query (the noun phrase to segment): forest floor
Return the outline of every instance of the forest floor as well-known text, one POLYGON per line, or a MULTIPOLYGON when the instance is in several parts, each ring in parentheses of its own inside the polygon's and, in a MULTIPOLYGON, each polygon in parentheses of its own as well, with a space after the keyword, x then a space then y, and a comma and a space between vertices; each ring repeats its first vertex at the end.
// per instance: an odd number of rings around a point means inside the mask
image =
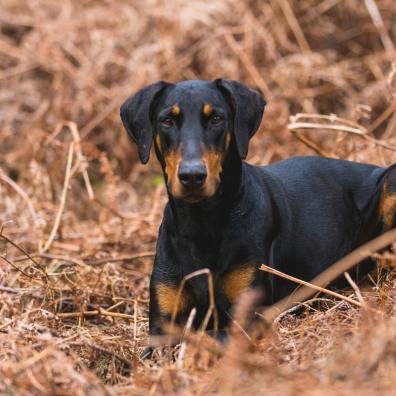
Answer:
MULTIPOLYGON (((153 156, 146 167, 138 163, 136 151, 122 130, 118 108, 124 99, 142 85, 157 80, 234 78, 262 91, 268 103, 261 127, 251 143, 248 162, 263 165, 296 155, 316 155, 373 163, 384 166, 396 163, 396 7, 394 0, 315 0, 191 1, 113 2, 93 0, 63 2, 3 0, 0 7, 0 394, 13 395, 122 395, 170 394, 197 395, 391 395, 396 394, 396 296, 395 255, 377 254, 378 266, 365 285, 341 292, 341 298, 321 294, 302 304, 299 312, 280 313, 272 323, 260 323, 260 337, 247 338, 235 329, 226 348, 203 334, 191 334, 185 339, 186 353, 180 355, 180 347, 156 351, 152 359, 142 361, 139 356, 147 343, 148 287, 157 234, 167 196, 160 170, 153 156)), ((240 304, 235 318, 243 328, 250 302, 247 296, 240 304)))

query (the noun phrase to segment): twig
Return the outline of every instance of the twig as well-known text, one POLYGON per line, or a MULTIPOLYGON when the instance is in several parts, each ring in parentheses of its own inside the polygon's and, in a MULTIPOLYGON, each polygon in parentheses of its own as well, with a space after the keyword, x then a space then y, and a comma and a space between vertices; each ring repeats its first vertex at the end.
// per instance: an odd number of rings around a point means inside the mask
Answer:
POLYGON ((43 359, 54 352, 56 348, 52 345, 47 348, 31 357, 23 361, 16 366, 14 370, 15 370, 14 375, 17 375, 27 369, 34 364, 43 359))
POLYGON ((295 130, 291 130, 291 131, 296 137, 298 139, 314 151, 321 156, 329 158, 338 158, 338 157, 334 155, 323 150, 319 147, 313 142, 309 139, 302 135, 301 132, 295 130))
MULTIPOLYGON (((308 287, 320 292, 330 295, 337 298, 348 302, 353 305, 355 305, 362 308, 363 306, 361 303, 346 296, 344 296, 338 293, 309 282, 300 279, 284 273, 268 266, 262 263, 260 270, 276 275, 280 277, 308 287)), ((374 311, 378 313, 375 309, 374 311)))
POLYGON ((80 162, 81 170, 88 195, 90 200, 94 200, 95 198, 92 186, 89 177, 86 167, 86 159, 82 152, 81 147, 81 140, 79 132, 77 126, 74 122, 67 122, 66 124, 69 128, 76 144, 77 160, 80 162))
POLYGON ((68 261, 72 263, 76 264, 80 266, 88 267, 88 265, 82 260, 72 257, 64 255, 59 254, 55 254, 43 253, 42 254, 38 254, 34 256, 36 257, 47 258, 47 259, 54 260, 61 260, 68 261))
POLYGON ((361 136, 365 139, 375 144, 376 145, 383 147, 391 151, 395 151, 396 153, 396 146, 389 144, 380 140, 374 138, 370 136, 368 136, 364 135, 366 136, 361 136))
POLYGON ((245 51, 242 49, 240 47, 232 35, 230 31, 226 30, 224 34, 225 41, 233 52, 240 58, 241 62, 244 66, 258 87, 262 92, 266 98, 271 98, 272 96, 271 92, 268 86, 260 74, 255 66, 249 58, 245 51))
POLYGON ((27 277, 31 279, 37 280, 41 280, 41 278, 37 278, 27 273, 22 269, 20 268, 16 265, 10 260, 7 257, 3 256, 0 255, 0 259, 4 260, 6 262, 10 265, 15 269, 27 277))
POLYGON ((139 258, 151 257, 155 255, 155 251, 145 251, 132 255, 123 255, 116 257, 109 257, 93 261, 86 263, 89 265, 98 265, 108 263, 123 261, 128 261, 133 260, 139 258))
MULTIPOLYGON (((334 303, 334 300, 323 298, 312 298, 312 299, 302 302, 286 310, 281 313, 274 319, 273 323, 275 324, 280 322, 286 315, 294 313, 296 311, 302 307, 305 307, 314 302, 321 301, 331 302, 334 303)), ((311 306, 310 309, 312 309, 311 306)))
MULTIPOLYGON (((290 117, 290 122, 288 125, 288 129, 307 145, 310 143, 301 139, 301 135, 297 135, 301 129, 306 130, 324 130, 339 131, 356 135, 378 146, 380 146, 392 151, 396 151, 396 146, 374 138, 368 135, 369 130, 355 123, 338 117, 334 115, 304 114, 299 113, 294 116, 290 117), (327 120, 331 122, 331 124, 323 124, 315 122, 298 121, 305 118, 306 119, 316 119, 327 120), (333 124, 336 122, 340 123, 345 125, 333 124)), ((310 148, 318 150, 318 147, 314 145, 310 148)))
POLYGON ((358 123, 350 120, 339 117, 337 115, 333 114, 325 115, 327 114, 305 113, 298 113, 290 117, 290 122, 292 123, 297 122, 301 119, 307 119, 324 120, 328 121, 333 124, 337 122, 357 129, 363 131, 361 132, 366 132, 366 129, 358 123))
POLYGON ((278 4, 279 4, 294 35, 299 45, 302 52, 310 53, 311 49, 306 39, 299 23, 293 12, 292 8, 287 0, 278 0, 278 4))
POLYGON ((358 135, 364 135, 367 133, 366 132, 359 129, 343 125, 338 125, 324 124, 305 122, 296 122, 288 124, 288 129, 292 131, 294 131, 300 129, 325 129, 339 131, 346 132, 358 135))
POLYGON ((125 95, 126 94, 122 93, 111 101, 103 110, 92 118, 81 130, 81 134, 82 140, 85 140, 95 127, 104 121, 110 114, 114 112, 114 110, 118 108, 122 102, 125 95))
POLYGON ((85 342, 77 341, 79 342, 73 342, 69 344, 71 345, 83 347, 88 346, 92 348, 105 353, 117 359, 124 364, 126 369, 131 369, 133 366, 133 362, 125 358, 117 353, 108 350, 102 347, 87 341, 85 342))
MULTIPOLYGON (((364 259, 371 256, 376 251, 390 245, 392 242, 396 241, 396 228, 381 235, 375 239, 365 244, 338 261, 320 274, 311 281, 310 284, 324 288, 332 281, 351 268, 356 265, 364 259)), ((268 321, 272 321, 281 312, 311 297, 316 289, 306 286, 305 286, 266 309, 261 315, 268 321)))
POLYGON ((384 47, 388 52, 393 53, 395 52, 395 48, 391 38, 385 27, 382 17, 379 11, 375 0, 364 0, 369 13, 372 19, 374 24, 378 31, 382 42, 384 47))
POLYGON ((363 298, 363 297, 358 286, 357 285, 353 280, 347 271, 346 273, 345 271, 344 275, 350 285, 354 290, 358 299, 362 305, 363 307, 367 308, 367 304, 363 298))
POLYGON ((27 193, 15 182, 9 177, 6 175, 4 171, 0 168, 0 180, 7 184, 12 188, 24 199, 27 204, 28 208, 33 220, 35 225, 38 223, 37 219, 37 215, 35 211, 34 207, 27 193))
POLYGON ((206 275, 208 280, 209 302, 209 307, 206 314, 201 326, 201 330, 204 331, 206 328, 210 318, 213 313, 214 330, 217 335, 218 330, 218 315, 215 303, 214 290, 212 273, 208 268, 204 268, 193 272, 183 277, 183 278, 179 287, 171 318, 171 330, 172 330, 176 319, 178 306, 180 301, 183 290, 187 281, 197 276, 206 275))
POLYGON ((394 100, 392 104, 385 109, 385 111, 371 124, 367 129, 367 133, 370 134, 379 126, 390 116, 396 111, 396 100, 394 100))
POLYGON ((52 134, 46 139, 45 144, 49 144, 62 130, 65 126, 68 128, 71 134, 72 138, 75 143, 75 148, 77 156, 77 161, 74 168, 71 172, 72 175, 79 167, 83 177, 84 181, 88 195, 90 200, 94 200, 95 198, 92 186, 89 177, 87 170, 87 161, 85 156, 83 155, 81 147, 81 139, 79 131, 77 125, 73 122, 67 121, 69 122, 62 122, 58 124, 52 134))
MULTIPOLYGON (((116 312, 110 312, 107 310, 97 309, 99 310, 85 311, 73 312, 61 313, 57 313, 56 316, 60 318, 74 318, 84 316, 82 317, 99 316, 106 316, 125 319, 134 320, 134 315, 125 314, 116 312)), ((143 320, 147 320, 145 318, 139 318, 143 320)))
MULTIPOLYGON (((179 355, 176 363, 176 367, 180 369, 183 368, 185 355, 187 347, 187 343, 185 338, 181 344, 179 355)), ((191 310, 191 311, 187 320, 183 335, 183 338, 189 335, 195 316, 197 311, 195 307, 191 310)))
MULTIPOLYGON (((35 264, 39 270, 43 273, 43 275, 47 278, 45 267, 42 266, 39 262, 35 260, 33 256, 31 255, 24 249, 16 243, 14 242, 9 238, 3 234, 3 228, 1 228, 0 233, 0 238, 4 240, 20 251, 22 253, 35 264)), ((18 267, 19 271, 23 271, 19 269, 18 267)))
POLYGON ((66 202, 69 185, 71 177, 71 171, 73 158, 74 148, 74 142, 71 142, 69 148, 67 162, 63 189, 59 209, 52 229, 49 237, 43 248, 40 250, 40 254, 44 253, 48 250, 52 243, 56 235, 57 231, 59 227, 62 216, 66 202))
POLYGON ((4 70, 0 73, 0 81, 20 75, 31 71, 39 67, 39 66, 40 65, 32 63, 34 64, 20 64, 16 66, 8 68, 4 70))

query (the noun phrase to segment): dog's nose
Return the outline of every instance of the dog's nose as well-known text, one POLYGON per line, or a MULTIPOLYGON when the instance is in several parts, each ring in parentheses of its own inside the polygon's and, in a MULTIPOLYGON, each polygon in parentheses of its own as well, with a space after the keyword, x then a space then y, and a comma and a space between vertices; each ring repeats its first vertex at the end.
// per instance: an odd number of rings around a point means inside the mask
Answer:
POLYGON ((202 186, 206 179, 207 175, 206 167, 204 163, 200 161, 195 161, 191 162, 181 163, 179 168, 178 175, 180 181, 183 186, 190 189, 196 188, 202 186))

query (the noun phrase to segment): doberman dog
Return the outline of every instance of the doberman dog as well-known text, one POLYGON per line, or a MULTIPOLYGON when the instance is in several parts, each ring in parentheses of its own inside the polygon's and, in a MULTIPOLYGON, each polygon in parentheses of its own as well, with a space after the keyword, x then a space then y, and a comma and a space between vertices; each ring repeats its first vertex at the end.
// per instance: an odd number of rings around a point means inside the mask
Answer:
MULTIPOLYGON (((336 261, 364 243, 396 225, 396 165, 386 168, 342 160, 314 157, 296 157, 263 167, 253 166, 243 161, 247 155, 249 141, 260 125, 266 102, 259 93, 236 81, 219 79, 214 81, 184 81, 173 84, 161 81, 145 87, 126 100, 121 109, 122 122, 129 136, 136 142, 141 162, 147 164, 152 143, 163 171, 169 198, 159 232, 155 259, 150 285, 149 330, 151 336, 162 334, 164 323, 170 319, 177 299, 177 321, 184 322, 193 306, 198 310, 193 323, 196 328, 201 324, 210 304, 207 278, 198 276, 189 280, 178 296, 179 286, 185 276, 199 269, 209 268, 212 274, 219 329, 227 329, 230 307, 247 288, 259 287, 263 290, 264 304, 270 304, 291 293, 297 287, 293 283, 259 270, 259 264, 263 263, 308 282, 336 261)), ((367 259, 353 274, 355 279, 366 274, 373 268, 374 263, 367 259)), ((213 328, 213 319, 207 329, 213 328)))

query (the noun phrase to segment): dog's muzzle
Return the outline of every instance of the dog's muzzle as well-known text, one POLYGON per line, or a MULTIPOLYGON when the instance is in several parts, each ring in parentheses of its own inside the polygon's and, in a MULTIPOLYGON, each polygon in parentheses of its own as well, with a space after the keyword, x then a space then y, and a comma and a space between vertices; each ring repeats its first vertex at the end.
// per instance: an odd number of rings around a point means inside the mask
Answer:
POLYGON ((205 165, 203 161, 197 160, 193 160, 195 161, 182 162, 179 167, 178 176, 180 182, 186 192, 193 192, 202 188, 204 184, 207 177, 207 170, 205 165))

